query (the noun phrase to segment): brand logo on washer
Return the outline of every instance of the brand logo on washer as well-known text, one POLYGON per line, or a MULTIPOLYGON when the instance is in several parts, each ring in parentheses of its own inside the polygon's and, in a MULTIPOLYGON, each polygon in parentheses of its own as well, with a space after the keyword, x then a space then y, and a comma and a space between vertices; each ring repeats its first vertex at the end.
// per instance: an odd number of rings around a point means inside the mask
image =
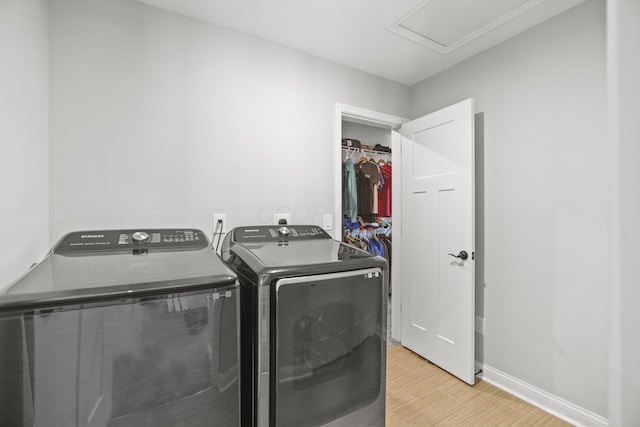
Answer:
POLYGON ((84 235, 81 235, 81 238, 85 239, 86 238, 104 238, 104 235, 100 234, 88 234, 84 235))

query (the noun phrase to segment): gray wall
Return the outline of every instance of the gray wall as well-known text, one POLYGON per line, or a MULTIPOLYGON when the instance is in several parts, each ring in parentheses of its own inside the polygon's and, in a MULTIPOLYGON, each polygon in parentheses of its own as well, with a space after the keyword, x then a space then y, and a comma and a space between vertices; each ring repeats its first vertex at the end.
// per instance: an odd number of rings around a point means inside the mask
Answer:
POLYGON ((640 372, 637 367, 640 350, 640 334, 637 329, 640 324, 640 271, 637 266, 637 261, 640 257, 640 166, 640 109, 637 104, 640 97, 640 52, 637 45, 640 38, 640 3, 636 0, 608 0, 607 19, 609 98, 609 119, 613 155, 611 159, 612 199, 613 211, 611 215, 612 242, 611 291, 610 306, 611 312, 610 391, 609 396, 610 426, 640 426, 640 372))
POLYGON ((272 222, 274 212, 290 212, 293 222, 322 223, 322 214, 334 212, 332 173, 340 159, 334 159, 336 102, 401 116, 409 115, 410 91, 408 87, 312 57, 290 49, 128 0, 57 0, 51 3, 51 195, 51 239, 73 229, 103 227, 173 226, 201 227, 211 235, 213 213, 226 213, 229 226, 272 222))
POLYGON ((49 87, 48 2, 44 0, 0 0, 0 158, 2 162, 0 169, 0 194, 2 198, 0 213, 0 233, 3 237, 0 249, 0 290, 25 272, 30 265, 44 257, 49 247, 49 182, 48 127, 49 87))
POLYGON ((412 116, 417 117, 468 97, 476 98, 476 112, 483 113, 485 287, 483 291, 486 326, 483 346, 484 364, 602 416, 607 416, 608 288, 608 228, 609 151, 606 124, 605 2, 591 0, 526 32, 415 86, 412 91, 412 116))
POLYGON ((360 140, 362 144, 373 147, 378 144, 388 147, 391 147, 391 132, 389 129, 345 121, 342 121, 342 137, 356 139, 360 140))

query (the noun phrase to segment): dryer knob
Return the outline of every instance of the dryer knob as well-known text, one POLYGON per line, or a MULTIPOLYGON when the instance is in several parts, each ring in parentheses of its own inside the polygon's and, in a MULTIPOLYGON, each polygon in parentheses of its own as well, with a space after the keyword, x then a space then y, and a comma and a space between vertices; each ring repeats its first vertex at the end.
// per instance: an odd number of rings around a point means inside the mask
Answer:
POLYGON ((133 242, 139 244, 148 242, 150 238, 148 233, 141 231, 137 232, 135 232, 132 236, 132 238, 133 242))
POLYGON ((279 227, 278 232, 279 236, 286 237, 290 235, 290 229, 287 227, 282 226, 284 227, 279 227))

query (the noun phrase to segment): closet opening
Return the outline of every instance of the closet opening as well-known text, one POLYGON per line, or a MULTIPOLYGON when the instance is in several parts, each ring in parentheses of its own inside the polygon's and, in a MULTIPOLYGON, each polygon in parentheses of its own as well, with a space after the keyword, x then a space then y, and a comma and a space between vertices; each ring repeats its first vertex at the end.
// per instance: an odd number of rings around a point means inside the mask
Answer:
POLYGON ((349 106, 338 105, 337 112, 336 165, 335 238, 351 245, 385 258, 389 265, 388 344, 397 344, 401 339, 401 287, 399 281, 399 274, 394 274, 394 264, 400 266, 400 255, 393 252, 394 228, 399 229, 400 214, 399 189, 399 178, 394 183, 393 163, 400 164, 400 147, 393 147, 399 142, 393 139, 393 131, 408 120, 402 118, 349 106))

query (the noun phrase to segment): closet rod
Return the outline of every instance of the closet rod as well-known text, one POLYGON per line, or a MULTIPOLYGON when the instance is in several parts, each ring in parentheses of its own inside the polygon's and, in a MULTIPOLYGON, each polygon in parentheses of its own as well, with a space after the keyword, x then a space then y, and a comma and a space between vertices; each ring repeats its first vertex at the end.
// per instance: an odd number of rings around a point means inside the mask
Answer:
POLYGON ((374 150, 368 149, 364 149, 351 147, 347 147, 343 146, 342 149, 351 152, 359 152, 367 154, 382 155, 389 155, 389 157, 392 153, 391 152, 374 150))

